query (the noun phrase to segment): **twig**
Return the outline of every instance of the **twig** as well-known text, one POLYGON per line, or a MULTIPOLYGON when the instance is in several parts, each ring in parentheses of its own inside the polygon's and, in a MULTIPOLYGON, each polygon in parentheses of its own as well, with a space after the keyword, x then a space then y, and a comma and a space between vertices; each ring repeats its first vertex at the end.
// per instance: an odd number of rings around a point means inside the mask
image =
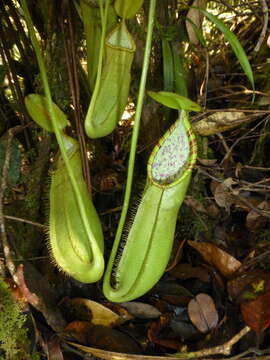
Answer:
POLYGON ((247 165, 243 165, 242 168, 247 168, 256 170, 265 171, 270 171, 270 168, 259 167, 247 165))
MULTIPOLYGON (((229 358, 228 360, 236 360, 242 358, 242 357, 251 353, 253 353, 255 355, 269 354, 269 349, 261 350, 256 348, 252 348, 250 349, 249 349, 235 356, 229 358)), ((256 359, 257 359, 259 360, 259 359, 256 355, 256 359)))
POLYGON ((266 35, 267 30, 268 26, 269 15, 268 12, 269 11, 268 8, 266 0, 261 0, 262 9, 263 17, 263 27, 257 43, 254 49, 255 52, 258 52, 260 49, 266 35))
POLYGON ((227 144, 226 141, 221 133, 217 133, 217 135, 221 141, 224 148, 227 153, 231 150, 230 149, 227 144))
POLYGON ((205 60, 206 64, 205 73, 204 79, 200 88, 200 96, 203 98, 202 105, 204 109, 206 107, 207 97, 208 88, 209 72, 209 54, 207 49, 205 49, 205 60))
POLYGON ((45 225, 32 221, 17 217, 8 215, 4 215, 4 218, 11 220, 15 220, 14 221, 26 223, 32 225, 46 230, 48 227, 45 225))
POLYGON ((239 195, 236 195, 232 190, 232 195, 233 195, 239 199, 239 201, 246 205, 255 212, 267 218, 270 218, 270 212, 262 209, 260 209, 252 205, 248 200, 243 197, 239 195))
POLYGON ((244 336, 251 330, 247 325, 246 327, 242 329, 239 333, 234 336, 228 341, 225 344, 221 345, 211 348, 207 349, 203 349, 198 351, 186 353, 181 354, 181 353, 174 354, 173 356, 179 356, 180 359, 185 359, 200 358, 212 355, 222 354, 225 355, 229 355, 231 352, 233 345, 234 345, 244 336))
POLYGON ((230 148, 228 152, 226 154, 221 162, 222 165, 226 159, 230 156, 235 146, 249 134, 251 133, 265 121, 265 119, 264 119, 257 124, 255 126, 242 136, 237 139, 236 140, 230 148))

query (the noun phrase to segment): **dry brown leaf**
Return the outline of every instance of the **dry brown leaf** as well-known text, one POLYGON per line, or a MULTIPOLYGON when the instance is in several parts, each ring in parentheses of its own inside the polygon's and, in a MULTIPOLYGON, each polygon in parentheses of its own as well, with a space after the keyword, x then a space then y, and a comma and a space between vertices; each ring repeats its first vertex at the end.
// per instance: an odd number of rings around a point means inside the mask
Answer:
POLYGON ((146 319, 153 319, 158 318, 161 314, 161 313, 158 309, 153 306, 152 305, 140 302, 132 301, 133 302, 129 302, 121 303, 122 306, 127 309, 130 314, 137 318, 146 319))
POLYGON ((65 299, 61 304, 65 311, 69 312, 72 320, 80 320, 89 321, 95 325, 102 325, 110 327, 114 326, 120 322, 120 316, 114 312, 110 309, 97 302, 88 299, 80 298, 74 298, 72 299, 65 299))
POLYGON ((188 307, 188 312, 191 322, 195 325, 197 329, 203 333, 205 333, 213 329, 217 326, 218 322, 218 314, 213 300, 208 294, 200 293, 193 299, 189 302, 188 307))
POLYGON ((245 122, 245 114, 242 112, 217 112, 208 116, 194 124, 193 127, 200 135, 204 136, 208 136, 213 135, 229 130, 238 126, 245 122))
POLYGON ((226 277, 230 277, 234 272, 240 268, 241 262, 236 259, 230 255, 213 244, 206 242, 202 242, 188 241, 189 245, 196 249, 203 257, 205 261, 212 265, 221 272, 222 275, 226 277))

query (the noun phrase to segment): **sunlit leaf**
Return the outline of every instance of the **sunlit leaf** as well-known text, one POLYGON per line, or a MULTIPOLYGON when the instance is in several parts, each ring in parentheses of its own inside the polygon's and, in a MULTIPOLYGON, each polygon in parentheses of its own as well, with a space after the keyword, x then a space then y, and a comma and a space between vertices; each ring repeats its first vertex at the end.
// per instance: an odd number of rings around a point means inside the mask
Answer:
POLYGON ((202 109, 199 105, 188 98, 182 96, 171 92, 162 91, 158 92, 148 91, 149 96, 150 96, 155 100, 160 103, 170 108, 178 110, 195 111, 199 111, 202 109))

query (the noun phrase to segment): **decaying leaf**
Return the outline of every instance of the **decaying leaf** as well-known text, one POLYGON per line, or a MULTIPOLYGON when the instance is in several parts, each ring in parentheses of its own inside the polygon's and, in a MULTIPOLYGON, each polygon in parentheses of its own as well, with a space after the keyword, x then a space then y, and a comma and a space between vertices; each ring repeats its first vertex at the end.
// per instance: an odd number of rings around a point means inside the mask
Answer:
POLYGON ((119 323, 120 319, 119 315, 114 312, 110 309, 97 302, 88 299, 80 298, 75 298, 71 299, 66 299, 61 305, 69 315, 71 320, 81 320, 88 321, 95 325, 102 325, 106 326, 111 327, 118 323, 119 323))
POLYGON ((200 293, 193 299, 189 302, 188 307, 188 312, 191 322, 197 327, 199 331, 205 333, 213 329, 217 326, 218 322, 218 314, 213 300, 208 294, 200 293))
POLYGON ((148 338, 150 341, 158 345, 168 348, 176 350, 179 349, 180 344, 179 340, 172 336, 168 337, 167 335, 170 324, 173 317, 173 313, 167 313, 160 316, 159 320, 153 321, 152 321, 149 327, 147 332, 148 338))
POLYGON ((98 348, 109 351, 124 353, 137 354, 141 353, 141 350, 136 341, 129 336, 119 331, 105 326, 99 325, 93 325, 89 322, 77 321, 69 324, 65 329, 65 335, 70 337, 71 336, 78 341, 88 346, 92 346, 98 348))
POLYGON ((128 310, 131 315, 132 315, 136 318, 147 319, 153 319, 158 318, 161 314, 161 313, 158 309, 153 306, 152 305, 140 302, 132 301, 134 302, 127 302, 121 303, 122 306, 128 310))
POLYGON ((270 324, 270 291, 268 291, 261 295, 260 295, 254 300, 244 303, 240 305, 242 315, 245 322, 251 329, 258 333, 264 331, 270 324))
POLYGON ((236 259, 230 255, 213 244, 206 242, 202 242, 188 241, 189 245, 198 250, 203 257, 205 261, 212 265, 221 272, 224 277, 229 277, 241 266, 241 262, 236 259))
POLYGON ((203 136, 208 136, 227 131, 240 125, 245 121, 245 114, 242 112, 217 112, 210 115, 199 121, 193 125, 194 130, 203 136))

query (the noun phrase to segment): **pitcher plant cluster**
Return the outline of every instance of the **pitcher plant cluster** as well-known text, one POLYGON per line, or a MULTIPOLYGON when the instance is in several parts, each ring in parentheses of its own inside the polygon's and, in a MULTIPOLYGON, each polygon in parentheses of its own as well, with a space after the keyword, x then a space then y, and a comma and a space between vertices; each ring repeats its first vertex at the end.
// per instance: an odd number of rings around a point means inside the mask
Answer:
MULTIPOLYGON (((149 0, 148 21, 143 63, 132 136, 126 186, 123 207, 111 253, 106 268, 103 255, 104 247, 102 225, 83 176, 82 163, 78 141, 64 133, 69 122, 66 116, 57 105, 53 103, 44 60, 27 5, 27 0, 22 0, 23 14, 28 27, 31 40, 37 59, 45 95, 31 94, 25 98, 25 104, 30 115, 37 124, 47 131, 55 134, 59 148, 51 174, 49 198, 49 235, 48 244, 54 263, 65 273, 83 283, 93 283, 103 278, 103 291, 106 298, 115 302, 129 301, 142 295, 152 288, 162 276, 168 263, 173 243, 178 213, 188 188, 197 153, 195 137, 188 119, 188 111, 200 111, 200 106, 184 96, 183 92, 175 93, 163 91, 157 92, 149 91, 148 95, 163 105, 178 110, 178 118, 156 145, 148 161, 146 184, 138 207, 127 235, 123 236, 123 232, 130 198, 136 149, 150 57, 155 17, 156 0, 149 0)), ((128 102, 131 80, 131 68, 136 48, 135 42, 128 28, 128 19, 135 16, 143 4, 143 0, 80 0, 80 7, 86 38, 87 52, 88 82, 92 95, 84 123, 85 133, 91 139, 100 138, 112 133, 120 120, 128 102)), ((203 10, 204 15, 210 17, 217 27, 226 35, 251 82, 253 81, 248 61, 239 42, 223 23, 203 10)), ((185 89, 184 83, 178 89, 185 89)))

